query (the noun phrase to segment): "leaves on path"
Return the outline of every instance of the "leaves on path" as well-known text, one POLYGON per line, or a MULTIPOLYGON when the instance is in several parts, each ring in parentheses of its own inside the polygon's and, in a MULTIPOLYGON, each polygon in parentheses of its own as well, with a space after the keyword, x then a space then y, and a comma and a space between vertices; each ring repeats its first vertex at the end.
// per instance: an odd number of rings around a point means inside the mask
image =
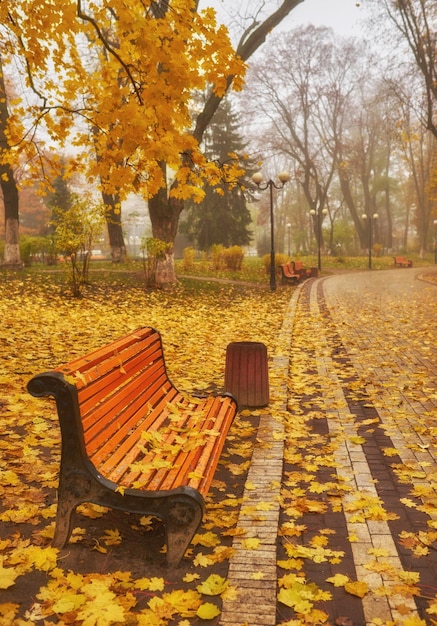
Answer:
MULTIPOLYGON (((189 551, 189 565, 177 585, 159 576, 135 577, 128 571, 105 571, 105 560, 110 552, 123 551, 125 532, 112 524, 90 541, 85 530, 78 527, 73 531, 71 542, 89 542, 89 549, 101 563, 97 571, 65 571, 58 551, 50 547, 56 508, 55 495, 60 457, 60 437, 56 414, 52 402, 34 398, 26 392, 25 385, 31 376, 68 361, 143 325, 152 325, 162 332, 167 368, 174 383, 188 393, 223 387, 226 345, 234 341, 262 341, 273 353, 287 299, 287 293, 267 294, 247 288, 243 294, 225 286, 218 292, 190 295, 182 291, 170 294, 164 292, 146 293, 140 288, 98 295, 79 302, 61 298, 49 284, 12 279, 2 285, 0 343, 1 356, 0 383, 2 394, 0 419, 2 431, 8 435, 0 441, 0 491, 2 498, 0 548, 0 588, 12 593, 16 586, 26 585, 27 577, 40 570, 48 577, 40 588, 26 594, 27 612, 25 617, 17 602, 0 603, 0 624, 21 625, 38 621, 103 626, 116 622, 163 626, 168 623, 199 623, 199 619, 211 620, 219 615, 221 596, 236 594, 225 579, 214 572, 214 568, 224 567, 232 554, 232 538, 242 532, 237 528, 238 512, 241 501, 233 492, 232 477, 241 482, 248 471, 256 429, 252 422, 261 413, 246 411, 237 417, 230 432, 228 449, 222 454, 229 478, 226 482, 215 481, 205 520, 189 551)), ((79 506, 80 516, 103 521, 108 510, 89 503, 79 506)), ((153 532, 152 521, 145 516, 140 521, 142 532, 153 532)), ((143 445, 153 447, 163 443, 145 437, 143 445)), ((187 439, 189 445, 196 445, 196 440, 187 439)))
MULTIPOLYGON (((206 517, 188 552, 189 563, 175 585, 160 575, 140 575, 127 571, 105 571, 109 552, 123 551, 124 531, 108 523, 89 547, 101 546, 102 552, 93 551, 101 566, 97 571, 68 571, 50 546, 55 512, 54 496, 59 466, 59 429, 52 405, 33 398, 24 391, 29 377, 95 348, 142 325, 151 325, 161 330, 169 374, 178 387, 190 393, 223 385, 225 346, 232 341, 263 341, 273 353, 286 299, 284 292, 270 294, 250 291, 243 295, 224 287, 219 297, 204 295, 202 300, 186 294, 144 293, 139 289, 77 302, 60 299, 49 285, 27 284, 25 280, 10 280, 2 286, 0 344, 3 358, 0 371, 2 431, 9 434, 0 443, 0 491, 2 495, 0 549, 0 587, 8 594, 38 571, 46 576, 21 622, 22 610, 15 601, 0 603, 0 623, 22 625, 39 621, 102 625, 111 613, 122 623, 156 626, 197 624, 219 618, 221 598, 239 593, 228 585, 224 574, 235 536, 252 557, 263 543, 237 526, 242 496, 234 494, 234 485, 246 477, 257 432, 253 424, 263 411, 241 411, 232 428, 221 465, 227 479, 214 481, 206 517)), ((326 336, 313 331, 319 321, 299 313, 292 341, 287 411, 274 405, 275 418, 284 422, 285 468, 280 495, 281 512, 278 603, 292 614, 284 625, 327 624, 350 618, 329 616, 332 595, 343 592, 357 599, 382 596, 396 598, 398 616, 395 626, 424 626, 424 621, 411 616, 411 598, 424 594, 418 571, 401 572, 392 566, 385 545, 366 550, 362 569, 369 577, 348 575, 337 529, 322 522, 326 516, 347 514, 350 524, 347 534, 351 546, 362 543, 361 526, 394 520, 397 516, 378 496, 358 488, 354 479, 344 474, 336 458, 337 450, 359 451, 374 432, 403 436, 381 451, 402 484, 409 486, 408 497, 401 499, 406 509, 415 509, 429 516, 428 529, 400 533, 395 542, 420 560, 435 550, 437 539, 437 471, 429 459, 437 454, 437 435, 435 401, 435 388, 420 360, 431 358, 436 330, 429 325, 429 309, 410 320, 407 301, 393 299, 384 333, 388 341, 369 346, 364 329, 372 323, 371 308, 365 311, 352 297, 347 303, 339 302, 335 314, 344 321, 335 328, 341 335, 334 340, 327 318, 321 319, 318 328, 328 326, 326 336), (379 418, 358 419, 349 411, 346 399, 335 394, 333 374, 348 391, 348 400, 359 402, 370 411, 377 407, 379 418), (335 371, 315 372, 323 357, 338 353, 346 345, 353 366, 334 362, 335 371), (418 364, 413 374, 404 372, 405 333, 418 364), (417 421, 411 408, 419 401, 423 406, 423 420, 417 421), (319 566, 325 577, 316 584, 309 573, 319 566), (334 428, 327 434, 320 426, 326 416, 334 428)), ((105 520, 106 509, 84 504, 80 509, 87 518, 105 520)), ((434 590, 427 590, 430 624, 436 623, 437 603, 434 590)), ((260 501, 256 507, 245 505, 243 513, 260 517, 271 505, 260 501)), ((71 539, 86 548, 87 531, 77 526, 71 539)), ((139 524, 143 533, 153 532, 153 520, 144 518, 139 524)), ((251 580, 262 580, 262 572, 254 572, 251 580)), ((255 492, 256 484, 247 484, 248 492, 255 492)), ((389 626, 382 618, 373 625, 389 626)), ((151 439, 144 445, 160 445, 151 439)))

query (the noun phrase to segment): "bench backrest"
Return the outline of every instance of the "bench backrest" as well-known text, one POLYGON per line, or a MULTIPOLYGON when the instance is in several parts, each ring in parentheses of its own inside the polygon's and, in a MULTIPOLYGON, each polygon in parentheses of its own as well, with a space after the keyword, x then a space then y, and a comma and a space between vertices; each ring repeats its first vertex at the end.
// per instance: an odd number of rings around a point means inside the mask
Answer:
POLYGON ((115 448, 139 421, 147 414, 151 422, 154 412, 162 410, 163 397, 166 403, 174 399, 178 393, 167 377, 160 333, 152 328, 141 328, 133 333, 65 366, 58 368, 68 382, 73 382, 77 390, 87 455, 91 457, 99 449, 98 458, 93 459, 96 465, 105 454, 105 447, 115 448), (114 422, 109 430, 116 432, 105 445, 105 441, 108 437, 108 418, 114 422))
POLYGON ((117 438, 121 441, 138 422, 139 418, 161 408, 165 397, 165 404, 180 394, 167 377, 160 334, 154 328, 144 327, 85 356, 77 359, 52 371, 35 376, 28 384, 29 392, 36 396, 50 395, 55 396, 62 434, 63 447, 70 448, 70 454, 80 454, 84 457, 92 457, 97 450, 104 454, 105 440, 113 449, 117 444, 117 438), (118 434, 113 438, 108 439, 108 423, 111 419, 110 430, 118 434))
POLYGON ((216 429, 226 435, 236 411, 236 402, 230 395, 210 396, 204 399, 186 397, 177 390, 167 376, 160 333, 151 327, 137 330, 123 338, 54 370, 34 377, 28 384, 29 392, 36 396, 50 395, 55 396, 62 435, 62 465, 74 471, 81 464, 91 462, 101 475, 116 483, 123 482, 130 484, 135 481, 152 489, 168 489, 186 483, 185 475, 193 469, 188 485, 206 494, 225 440, 212 434, 216 429), (148 452, 148 440, 143 437, 147 431, 153 444, 156 436, 157 450, 148 452), (187 442, 178 442, 178 433, 187 432, 187 442), (149 467, 147 459, 159 456, 158 463, 149 467), (169 472, 169 463, 175 467, 169 472), (208 418, 202 417, 206 411, 208 418))
POLYGON ((293 261, 294 270, 297 271, 302 270, 303 268, 303 262, 301 261, 293 261))

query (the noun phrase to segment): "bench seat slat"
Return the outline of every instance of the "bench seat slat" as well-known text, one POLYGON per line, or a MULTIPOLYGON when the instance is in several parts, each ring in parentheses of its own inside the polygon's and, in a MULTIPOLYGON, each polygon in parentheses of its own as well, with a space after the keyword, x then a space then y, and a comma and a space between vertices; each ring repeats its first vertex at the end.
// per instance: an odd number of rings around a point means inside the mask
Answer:
MULTIPOLYGON (((187 484, 205 494, 208 492, 214 473, 212 469, 216 467, 225 442, 225 438, 217 437, 209 437, 201 448, 200 447, 191 454, 191 458, 187 457, 178 472, 174 474, 170 471, 165 480, 160 485, 160 489, 171 489, 188 480, 187 484)), ((234 418, 232 408, 228 399, 224 399, 220 404, 218 415, 214 418, 213 423, 209 428, 227 434, 234 418)))
MULTIPOLYGON (((142 488, 153 489, 170 489, 183 483, 188 472, 192 471, 192 465, 199 456, 204 445, 204 431, 214 429, 216 416, 219 410, 219 400, 211 397, 194 407, 189 405, 179 420, 172 426, 180 428, 189 429, 191 435, 185 446, 180 446, 174 461, 173 469, 169 470, 164 468, 151 472, 132 474, 126 479, 142 483, 142 488), (198 427, 199 419, 206 410, 208 414, 208 420, 204 420, 198 427), (189 470, 184 470, 185 463, 187 458, 191 459, 189 470), (162 483, 165 478, 169 479, 165 487, 162 483), (177 482, 177 476, 181 477, 177 482)), ((178 435, 177 431, 173 428, 165 439, 166 446, 178 446, 176 442, 178 435)), ((150 455, 146 455, 144 461, 150 460, 150 455)), ((166 461, 164 453, 162 460, 166 461)), ((159 458, 155 451, 154 456, 159 458)))
POLYGON ((158 430, 166 420, 168 415, 167 404, 180 396, 178 391, 174 390, 169 400, 165 398, 158 404, 152 412, 145 417, 140 426, 129 432, 128 436, 123 439, 115 450, 111 442, 110 446, 111 450, 109 456, 104 449, 90 456, 91 459, 101 473, 114 482, 119 482, 128 469, 130 464, 135 462, 139 455, 143 454, 142 448, 137 446, 141 439, 141 432, 146 431, 154 432, 158 430))
MULTIPOLYGON (((153 448, 148 449, 146 441, 142 439, 141 433, 136 433, 137 438, 134 442, 135 433, 130 442, 131 446, 129 453, 119 459, 119 463, 107 477, 116 482, 121 482, 126 486, 135 483, 141 483, 141 489, 149 488, 149 482, 157 470, 150 466, 155 460, 168 462, 169 454, 165 455, 165 450, 174 445, 180 430, 188 430, 196 428, 196 424, 193 420, 194 407, 190 404, 179 394, 171 404, 178 405, 179 414, 176 421, 174 409, 170 410, 170 404, 166 403, 166 407, 161 407, 158 416, 152 416, 146 430, 151 433, 160 433, 163 449, 162 453, 153 448)), ((175 451, 173 452, 172 461, 176 463, 175 451)), ((101 469, 106 472, 107 465, 101 469)))

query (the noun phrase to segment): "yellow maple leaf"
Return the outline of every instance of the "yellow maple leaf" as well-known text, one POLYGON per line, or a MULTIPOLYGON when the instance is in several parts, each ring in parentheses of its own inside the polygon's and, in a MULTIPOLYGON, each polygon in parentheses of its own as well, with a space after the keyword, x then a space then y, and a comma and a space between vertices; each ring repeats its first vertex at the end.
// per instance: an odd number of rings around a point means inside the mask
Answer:
POLYGON ((193 562, 195 566, 207 567, 213 564, 214 561, 212 560, 210 556, 199 553, 195 558, 193 562))
POLYGON ((69 613, 70 612, 75 611, 81 607, 88 600, 84 594, 78 594, 73 591, 62 590, 62 596, 57 599, 52 605, 52 609, 54 613, 59 614, 69 613))
POLYGON ((199 579, 200 577, 200 575, 196 573, 186 573, 182 580, 185 582, 189 583, 199 579))
POLYGON ((360 581, 354 581, 356 582, 348 581, 344 586, 345 590, 352 595, 362 598, 369 592, 369 588, 366 582, 360 581))
POLYGON ((228 583, 225 579, 220 576, 216 574, 211 574, 205 581, 197 586, 197 591, 203 594, 212 596, 219 595, 225 591, 228 587, 228 583))
POLYGON ((209 603, 203 603, 198 609, 196 614, 200 618, 206 620, 210 620, 220 615, 220 610, 215 604, 209 603))
POLYGON ((116 622, 125 623, 125 613, 124 609, 115 598, 115 594, 107 592, 97 597, 88 599, 85 606, 77 613, 77 619, 82 621, 90 626, 109 626, 116 622))
POLYGON ((193 539, 192 542, 193 545, 201 545, 205 547, 213 547, 219 545, 220 541, 217 535, 210 531, 202 534, 196 534, 193 539))
POLYGON ((169 593, 165 593, 162 598, 164 602, 165 602, 173 608, 175 612, 184 617, 194 617, 202 601, 198 592, 194 590, 190 590, 186 591, 182 590, 175 590, 169 593))
POLYGON ((105 544, 108 545, 118 545, 121 543, 122 539, 120 532, 117 528, 113 530, 105 530, 105 534, 102 538, 105 544))
POLYGON ((261 540, 257 538, 245 538, 247 539, 242 539, 241 544, 243 548, 243 549, 250 550, 254 550, 258 549, 261 543, 261 540))
POLYGON ((391 554, 390 553, 387 549, 381 548, 369 548, 367 552, 372 555, 376 557, 387 557, 391 554))
POLYGON ((15 584, 15 580, 19 574, 14 568, 3 568, 3 559, 0 562, 0 589, 7 589, 15 584))
POLYGON ((361 445, 365 443, 366 443, 366 438, 362 437, 363 436, 355 435, 357 436, 353 436, 349 437, 350 442, 355 444, 357 445, 361 445))
POLYGON ((135 584, 135 588, 142 590, 159 591, 163 591, 165 584, 164 578, 155 577, 150 578, 143 578, 136 580, 135 584))
POLYGON ((399 455, 399 451, 395 448, 385 447, 387 448, 382 448, 383 454, 388 457, 391 457, 399 455))
POLYGON ((340 573, 338 573, 333 576, 328 578, 326 578, 326 581, 331 583, 336 587, 344 587, 346 583, 350 580, 348 576, 340 573))

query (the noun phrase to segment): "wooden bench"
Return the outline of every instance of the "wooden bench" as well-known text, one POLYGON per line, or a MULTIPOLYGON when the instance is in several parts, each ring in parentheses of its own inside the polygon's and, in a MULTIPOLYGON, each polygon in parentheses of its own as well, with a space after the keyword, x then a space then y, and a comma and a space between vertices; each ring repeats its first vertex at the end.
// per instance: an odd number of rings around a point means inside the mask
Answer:
POLYGON ((187 397, 177 390, 167 376, 160 334, 152 327, 141 328, 114 342, 54 370, 37 375, 28 382, 28 391, 35 396, 53 396, 56 401, 62 441, 57 513, 53 546, 61 548, 67 543, 73 528, 74 511, 80 503, 89 502, 130 512, 157 516, 165 522, 167 546, 167 563, 171 568, 178 565, 202 520, 205 505, 204 500, 213 478, 227 434, 237 410, 237 403, 230 394, 212 395, 203 398, 187 397))
POLYGON ((280 266, 281 272, 281 278, 282 284, 288 284, 286 283, 297 284, 300 279, 300 274, 294 272, 293 262, 289 262, 280 266))
POLYGON ((394 258, 393 256, 394 262, 394 266, 397 267, 412 267, 413 265, 412 260, 406 259, 405 257, 401 256, 395 256, 394 258))
POLYGON ((307 278, 311 276, 311 270, 306 268, 304 268, 303 263, 302 261, 292 261, 294 272, 295 273, 299 275, 301 280, 307 278))

